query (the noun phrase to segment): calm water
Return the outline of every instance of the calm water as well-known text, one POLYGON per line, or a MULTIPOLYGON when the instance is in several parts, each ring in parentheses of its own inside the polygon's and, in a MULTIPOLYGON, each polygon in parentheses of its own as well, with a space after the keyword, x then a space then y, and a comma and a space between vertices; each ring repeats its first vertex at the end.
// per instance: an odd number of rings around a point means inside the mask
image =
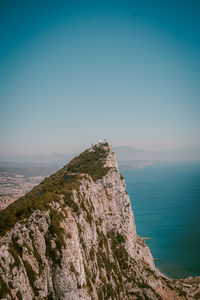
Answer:
POLYGON ((151 250, 153 257, 162 259, 155 261, 158 268, 164 273, 171 277, 175 278, 200 275, 200 162, 180 162, 176 163, 166 163, 150 166, 146 166, 141 169, 124 171, 120 172, 124 175, 127 185, 127 190, 130 196, 136 222, 137 233, 143 237, 150 237, 147 243, 151 250))

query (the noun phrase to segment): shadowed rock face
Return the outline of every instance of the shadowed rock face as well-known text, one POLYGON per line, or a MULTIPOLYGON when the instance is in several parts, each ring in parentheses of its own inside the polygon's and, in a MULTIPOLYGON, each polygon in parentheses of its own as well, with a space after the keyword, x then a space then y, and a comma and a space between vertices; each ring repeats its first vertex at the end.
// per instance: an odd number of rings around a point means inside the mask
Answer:
POLYGON ((187 286, 183 287, 183 282, 170 280, 163 275, 155 268, 152 256, 143 239, 136 234, 134 218, 124 180, 119 172, 115 154, 110 146, 107 143, 93 146, 75 158, 65 167, 45 180, 25 196, 21 198, 0 213, 0 299, 67 299, 71 300, 82 299, 182 299, 187 299, 185 290, 189 292, 191 298, 197 291, 198 287, 194 290, 189 290, 187 286))

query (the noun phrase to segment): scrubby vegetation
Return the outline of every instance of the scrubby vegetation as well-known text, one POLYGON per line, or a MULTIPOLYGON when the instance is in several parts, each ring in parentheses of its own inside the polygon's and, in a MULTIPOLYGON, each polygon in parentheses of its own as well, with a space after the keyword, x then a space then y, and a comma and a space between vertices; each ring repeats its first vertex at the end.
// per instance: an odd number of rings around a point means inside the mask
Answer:
MULTIPOLYGON (((34 239, 32 235, 30 235, 31 241, 32 239, 33 254, 37 261, 39 269, 39 274, 41 275, 42 272, 44 268, 44 265, 40 255, 38 252, 37 248, 35 244, 34 239)), ((26 248, 28 248, 27 246, 26 244, 26 248)), ((30 249, 29 251, 31 251, 30 249)))
MULTIPOLYGON (((98 291, 98 299, 121 299, 122 295, 126 296, 126 289, 124 285, 124 278, 127 282, 128 278, 128 264, 129 258, 125 246, 126 241, 124 236, 118 232, 112 231, 108 231, 106 235, 100 229, 97 223, 98 244, 98 249, 96 253, 97 263, 99 272, 99 276, 100 282, 98 291)), ((94 255, 93 248, 91 248, 89 255, 92 260, 94 255)))
MULTIPOLYGON (((64 260, 63 254, 63 250, 69 242, 69 252, 76 236, 74 229, 74 224, 76 224, 81 248, 82 262, 84 266, 85 278, 85 283, 80 282, 79 273, 72 262, 68 261, 65 255, 65 261, 68 265, 68 269, 76 280, 77 289, 86 288, 92 298, 93 292, 97 291, 99 300, 108 299, 130 299, 133 295, 138 299, 144 298, 148 299, 148 292, 153 293, 158 299, 162 299, 145 280, 151 276, 156 276, 147 263, 141 259, 137 263, 134 258, 129 255, 126 248, 126 237, 116 230, 106 232, 106 218, 100 218, 95 210, 90 196, 93 197, 89 190, 90 180, 88 180, 86 186, 80 187, 82 178, 90 175, 94 182, 101 178, 111 169, 104 166, 107 155, 107 150, 102 146, 98 147, 94 145, 93 149, 88 150, 72 160, 69 164, 56 173, 46 179, 25 196, 19 199, 4 210, 0 212, 0 235, 2 236, 15 225, 16 222, 22 222, 18 226, 19 230, 30 227, 24 236, 28 240, 17 240, 14 236, 18 236, 17 231, 12 233, 12 240, 9 239, 8 250, 13 258, 12 262, 9 266, 11 271, 15 267, 23 269, 25 268, 31 288, 34 294, 34 300, 40 294, 40 290, 37 286, 37 277, 43 274, 47 264, 52 268, 52 272, 64 269, 62 264, 64 260), (28 217, 37 209, 41 211, 48 211, 45 224, 39 222, 36 231, 32 226, 31 222, 24 222, 24 219, 28 217), (40 244, 39 240, 33 240, 38 228, 43 234, 46 245, 46 258, 43 262, 41 255, 38 251, 40 244), (93 236, 87 235, 87 225, 90 225, 94 234, 93 236), (129 292, 128 285, 134 288, 129 292), (62 222, 69 216, 67 223, 62 222), (141 293, 134 289, 135 287, 140 289, 141 293), (140 270, 140 275, 138 276, 138 270, 140 270)), ((12 298, 10 290, 13 289, 12 282, 0 275, 0 296, 5 297, 8 295, 12 298)), ((20 300, 23 298, 21 292, 16 288, 14 294, 20 300)), ((55 298, 54 293, 49 293, 44 299, 50 300, 55 298)), ((145 246, 143 239, 138 239, 139 246, 145 246)), ((180 296, 185 296, 185 292, 181 290, 179 292, 180 296)), ((41 213, 37 211, 36 220, 41 213)), ((199 293, 194 296, 199 299, 199 293)), ((168 286, 173 290, 173 286, 168 286)), ((123 180, 122 174, 120 179, 123 180)))
POLYGON ((96 181, 106 175, 110 168, 108 167, 104 167, 105 159, 106 161, 107 151, 103 147, 99 147, 95 146, 93 147, 94 151, 91 151, 87 150, 76 157, 68 164, 67 169, 69 172, 78 173, 82 173, 90 175, 92 177, 93 181, 96 181))
POLYGON ((56 210, 51 208, 50 211, 51 224, 50 225, 47 232, 45 233, 46 251, 46 256, 50 258, 51 260, 57 264, 61 265, 62 253, 62 248, 66 246, 66 244, 64 238, 64 230, 61 226, 61 221, 63 220, 63 216, 56 210))
POLYGON ((111 239, 111 246, 114 256, 117 260, 122 271, 125 270, 127 270, 128 266, 128 253, 124 246, 125 240, 124 236, 119 233, 116 233, 112 231, 109 231, 107 235, 108 238, 111 239))
POLYGON ((64 191, 64 200, 65 204, 71 208, 73 212, 74 212, 78 215, 80 215, 79 205, 74 201, 72 194, 70 191, 66 191, 65 193, 64 191))
POLYGON ((22 246, 18 244, 17 240, 13 237, 12 240, 9 245, 9 251, 11 254, 14 260, 14 263, 10 265, 11 269, 15 266, 18 267, 20 266, 20 258, 18 258, 22 256, 22 246))
POLYGON ((10 293, 9 289, 7 285, 3 279, 0 273, 0 296, 3 297, 5 297, 7 294, 11 294, 10 293))
POLYGON ((91 282, 91 274, 89 270, 85 264, 84 263, 84 268, 86 277, 86 281, 88 290, 90 293, 94 290, 93 289, 91 282))
POLYGON ((122 174, 120 174, 120 179, 123 180, 124 180, 124 178, 122 174))
POLYGON ((33 291, 35 296, 38 296, 39 295, 38 290, 35 284, 35 283, 37 276, 35 272, 27 260, 25 260, 24 261, 23 260, 24 266, 26 270, 27 275, 29 279, 29 282, 33 291))
POLYGON ((23 300, 23 298, 21 293, 18 289, 18 293, 17 291, 16 296, 17 296, 19 300, 23 300))
POLYGON ((70 265, 70 269, 72 273, 74 273, 77 278, 79 276, 79 272, 77 272, 75 268, 73 263, 71 261, 70 265))
MULTIPOLYGON (((34 211, 38 209, 42 211, 50 209, 50 202, 54 201, 56 202, 60 202, 60 195, 64 195, 65 204, 71 208, 76 214, 80 214, 78 205, 72 198, 72 190, 76 190, 79 191, 81 175, 79 174, 87 174, 91 176, 94 181, 103 177, 108 172, 110 168, 104 166, 107 152, 103 146, 100 147, 94 146, 92 151, 87 150, 75 158, 66 166, 54 174, 44 180, 40 185, 36 186, 33 190, 17 200, 0 212, 0 236, 4 235, 6 231, 11 229, 15 224, 29 217, 34 211)), ((92 220, 91 211, 87 213, 86 219, 90 224, 92 220)), ((92 204, 90 209, 92 211, 92 204)))
POLYGON ((59 200, 58 199, 58 197, 54 193, 48 192, 46 194, 42 195, 39 194, 36 187, 36 190, 34 190, 23 197, 18 199, 9 206, 0 212, 0 235, 3 236, 6 232, 8 230, 12 228, 17 223, 15 222, 19 222, 28 217, 37 209, 44 210, 48 209, 48 203, 59 200))

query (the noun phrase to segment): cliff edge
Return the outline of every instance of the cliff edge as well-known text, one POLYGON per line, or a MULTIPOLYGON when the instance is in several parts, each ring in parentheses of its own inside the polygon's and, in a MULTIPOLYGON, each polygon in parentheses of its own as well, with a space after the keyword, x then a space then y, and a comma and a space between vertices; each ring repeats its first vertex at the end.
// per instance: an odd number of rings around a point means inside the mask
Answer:
POLYGON ((184 282, 171 280, 159 272, 155 267, 151 253, 144 240, 136 234, 136 229, 132 210, 124 179, 119 172, 115 154, 111 146, 106 143, 96 145, 82 153, 59 171, 47 178, 30 192, 0 212, 0 299, 22 299, 26 300, 37 299, 65 299, 69 300, 110 299, 198 299, 198 284, 196 289, 189 289, 184 282))

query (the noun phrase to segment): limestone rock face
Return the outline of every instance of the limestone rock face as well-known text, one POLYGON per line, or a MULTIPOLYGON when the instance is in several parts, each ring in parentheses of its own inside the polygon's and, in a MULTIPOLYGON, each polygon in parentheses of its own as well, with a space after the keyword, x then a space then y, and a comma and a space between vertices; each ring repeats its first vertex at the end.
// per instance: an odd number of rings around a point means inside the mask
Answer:
POLYGON ((111 146, 106 143, 94 146, 84 152, 59 171, 45 180, 25 196, 21 198, 0 213, 0 223, 0 299, 65 299, 69 300, 110 299, 193 299, 194 295, 198 293, 198 289, 188 292, 181 282, 168 279, 155 268, 152 256, 143 239, 136 234, 136 229, 132 210, 124 179, 119 172, 115 154, 111 146))

